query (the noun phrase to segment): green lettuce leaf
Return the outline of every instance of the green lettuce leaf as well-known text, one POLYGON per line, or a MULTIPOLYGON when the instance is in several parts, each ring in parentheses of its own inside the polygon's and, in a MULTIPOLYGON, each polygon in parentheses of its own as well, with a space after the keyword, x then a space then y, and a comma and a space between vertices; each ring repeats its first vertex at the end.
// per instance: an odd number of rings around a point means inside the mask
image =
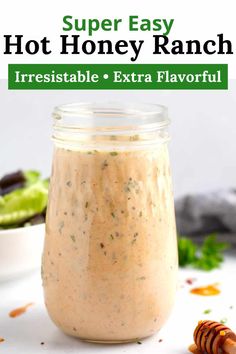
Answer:
POLYGON ((40 172, 33 170, 27 170, 29 171, 24 171, 24 175, 26 180, 26 185, 28 186, 35 183, 40 180, 41 175, 40 172))
POLYGON ((16 190, 0 198, 0 227, 3 226, 18 224, 23 222, 36 214, 43 212, 47 205, 48 195, 48 180, 39 180, 34 182, 38 176, 30 171, 30 174, 28 174, 28 186, 24 188, 16 190))

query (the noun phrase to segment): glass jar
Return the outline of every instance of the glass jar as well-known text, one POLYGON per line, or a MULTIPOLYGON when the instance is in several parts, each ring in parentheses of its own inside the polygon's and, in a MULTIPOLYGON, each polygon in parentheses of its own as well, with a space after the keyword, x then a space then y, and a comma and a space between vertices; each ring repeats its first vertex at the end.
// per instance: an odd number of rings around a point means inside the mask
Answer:
POLYGON ((54 112, 54 129, 53 138, 55 145, 46 223, 46 235, 43 259, 42 273, 46 307, 52 320, 67 334, 89 341, 114 343, 135 341, 151 335, 160 329, 168 317, 175 298, 177 271, 177 248, 175 219, 167 143, 169 139, 167 109, 160 105, 102 104, 74 104, 57 107, 54 112))

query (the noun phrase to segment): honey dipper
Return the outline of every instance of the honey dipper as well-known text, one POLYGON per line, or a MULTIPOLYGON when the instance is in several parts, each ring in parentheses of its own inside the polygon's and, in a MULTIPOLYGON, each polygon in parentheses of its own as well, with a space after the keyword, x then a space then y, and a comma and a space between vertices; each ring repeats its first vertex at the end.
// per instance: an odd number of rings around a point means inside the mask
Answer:
POLYGON ((205 320, 199 322, 194 332, 194 340, 198 350, 199 350, 203 353, 212 354, 236 354, 236 334, 229 328, 220 323, 213 321, 205 320))

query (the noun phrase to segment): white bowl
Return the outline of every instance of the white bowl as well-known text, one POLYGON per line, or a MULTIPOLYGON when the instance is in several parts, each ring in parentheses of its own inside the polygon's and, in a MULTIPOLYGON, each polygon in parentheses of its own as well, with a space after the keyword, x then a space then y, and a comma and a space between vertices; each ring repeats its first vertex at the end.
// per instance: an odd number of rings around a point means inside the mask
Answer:
POLYGON ((19 228, 4 230, 0 230, 0 281, 8 279, 20 275, 36 268, 40 267, 41 263, 41 259, 43 248, 45 229, 45 224, 36 225, 19 228))

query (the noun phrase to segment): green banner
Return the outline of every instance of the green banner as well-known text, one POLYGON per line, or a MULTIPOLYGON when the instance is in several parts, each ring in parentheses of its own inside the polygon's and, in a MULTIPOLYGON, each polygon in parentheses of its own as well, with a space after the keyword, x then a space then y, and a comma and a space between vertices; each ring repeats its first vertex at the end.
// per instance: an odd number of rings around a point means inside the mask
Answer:
POLYGON ((228 88, 228 68, 227 64, 9 64, 8 81, 9 89, 16 90, 167 90, 191 90, 196 89, 205 90, 213 90, 217 89, 224 90, 228 88))

